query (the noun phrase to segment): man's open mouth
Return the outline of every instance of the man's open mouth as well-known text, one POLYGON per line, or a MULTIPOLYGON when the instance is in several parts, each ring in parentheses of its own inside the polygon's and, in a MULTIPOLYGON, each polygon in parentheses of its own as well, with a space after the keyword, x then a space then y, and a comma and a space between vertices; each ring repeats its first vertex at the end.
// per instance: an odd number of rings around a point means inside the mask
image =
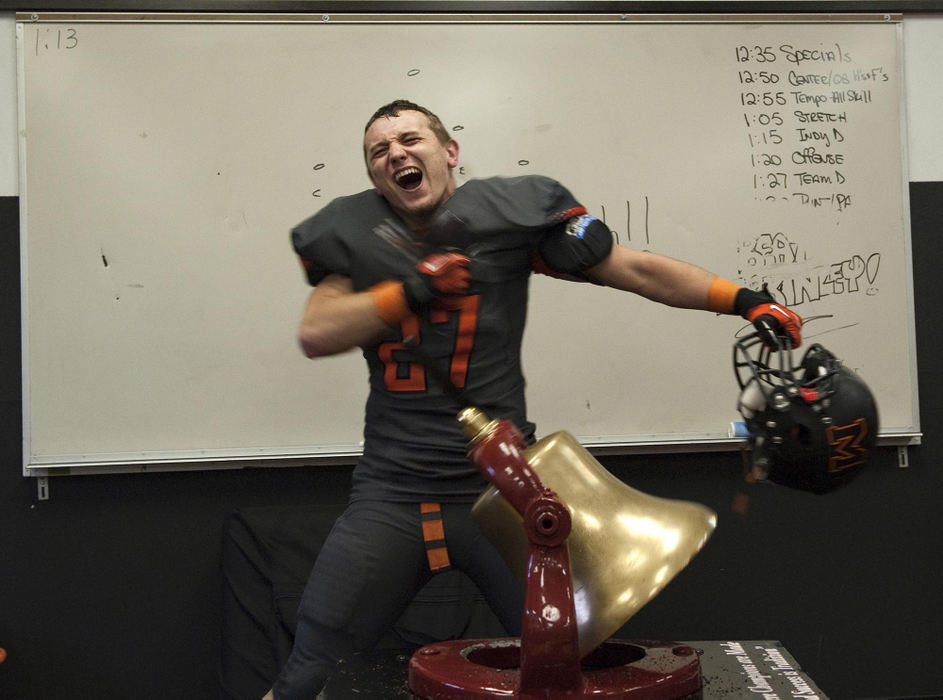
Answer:
POLYGON ((408 167, 394 174, 394 179, 397 185, 404 190, 411 191, 416 189, 421 185, 423 178, 422 171, 416 167, 408 167))

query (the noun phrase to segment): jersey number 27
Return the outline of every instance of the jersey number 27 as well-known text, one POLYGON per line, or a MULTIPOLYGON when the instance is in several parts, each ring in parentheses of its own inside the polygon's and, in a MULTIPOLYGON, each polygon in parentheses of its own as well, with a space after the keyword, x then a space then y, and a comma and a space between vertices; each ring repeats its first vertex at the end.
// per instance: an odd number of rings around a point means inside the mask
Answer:
MULTIPOLYGON (((446 323, 457 313, 456 335, 450 360, 448 378, 455 387, 463 388, 466 382, 468 367, 477 325, 480 295, 468 295, 449 300, 447 305, 436 305, 429 309, 429 319, 432 324, 446 323)), ((397 359, 394 353, 407 349, 406 343, 397 341, 380 344, 377 355, 384 366, 384 381, 388 390, 396 392, 426 391, 426 368, 418 361, 397 359)), ((418 316, 409 316, 402 323, 401 330, 404 340, 412 337, 414 343, 421 345, 420 324, 418 316)))

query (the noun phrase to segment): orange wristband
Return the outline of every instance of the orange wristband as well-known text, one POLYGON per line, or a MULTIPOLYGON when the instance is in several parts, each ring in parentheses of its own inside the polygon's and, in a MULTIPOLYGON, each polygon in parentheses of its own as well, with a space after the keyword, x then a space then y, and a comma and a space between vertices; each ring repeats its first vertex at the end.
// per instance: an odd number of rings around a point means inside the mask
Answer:
POLYGON ((407 304, 402 282, 387 280, 370 287, 367 291, 371 294, 373 303, 380 318, 389 325, 394 326, 398 324, 412 313, 407 304))
POLYGON ((708 310, 718 313, 730 314, 734 312, 735 299, 738 292, 742 287, 728 280, 718 277, 716 277, 712 282, 708 291, 708 297, 707 306, 708 310))

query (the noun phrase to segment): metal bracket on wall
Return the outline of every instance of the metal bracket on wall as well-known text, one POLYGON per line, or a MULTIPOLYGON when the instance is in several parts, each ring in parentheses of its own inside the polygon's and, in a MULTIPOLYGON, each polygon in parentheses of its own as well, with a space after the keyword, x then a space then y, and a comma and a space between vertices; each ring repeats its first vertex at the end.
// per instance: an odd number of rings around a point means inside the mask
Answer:
POLYGON ((41 501, 49 500, 49 486, 48 477, 37 477, 37 498, 41 501))
POLYGON ((909 455, 908 446, 903 445, 898 447, 898 468, 905 468, 909 467, 909 455))

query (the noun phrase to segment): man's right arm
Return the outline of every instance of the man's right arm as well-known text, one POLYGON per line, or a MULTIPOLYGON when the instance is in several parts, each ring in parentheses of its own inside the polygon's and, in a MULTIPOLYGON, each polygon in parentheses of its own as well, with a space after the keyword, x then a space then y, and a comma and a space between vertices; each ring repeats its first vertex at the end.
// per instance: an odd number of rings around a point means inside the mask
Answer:
POLYGON ((323 278, 311 292, 305 305, 298 333, 299 342, 306 356, 312 358, 338 354, 356 347, 374 344, 391 329, 379 315, 372 291, 354 292, 350 278, 334 273, 323 278))
POLYGON ((387 280, 374 285, 362 292, 355 292, 350 278, 336 273, 329 274, 319 281, 310 295, 304 310, 299 330, 299 340, 306 355, 311 358, 342 353, 354 347, 376 344, 391 328, 397 327, 407 316, 419 313, 438 299, 467 295, 470 285, 469 259, 460 253, 432 253, 420 261, 403 280, 387 280))

